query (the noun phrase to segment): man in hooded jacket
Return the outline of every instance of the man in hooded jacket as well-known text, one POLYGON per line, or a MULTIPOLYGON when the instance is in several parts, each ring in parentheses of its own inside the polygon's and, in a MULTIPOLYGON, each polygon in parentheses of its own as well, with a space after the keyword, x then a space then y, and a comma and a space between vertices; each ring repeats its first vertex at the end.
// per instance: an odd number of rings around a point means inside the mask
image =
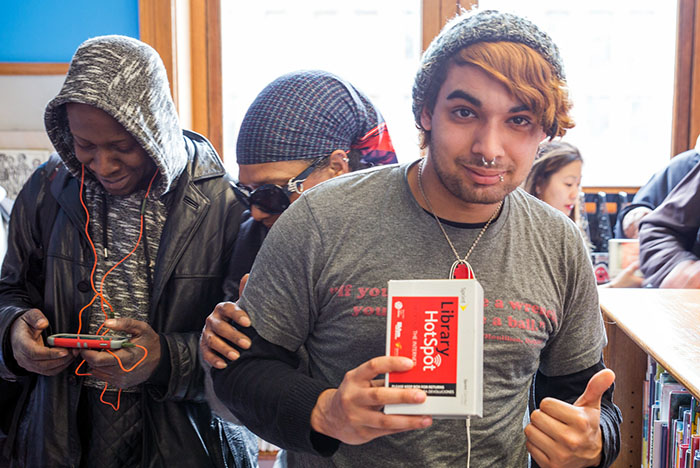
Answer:
POLYGON ((230 261, 243 209, 236 200, 231 181, 213 147, 204 137, 181 129, 170 93, 165 70, 158 54, 146 44, 128 37, 104 36, 85 41, 75 53, 62 90, 46 107, 45 126, 57 153, 33 174, 19 195, 11 219, 8 250, 0 282, 0 377, 10 381, 30 377, 32 385, 25 402, 19 406, 4 450, 18 466, 198 466, 250 466, 255 463, 253 438, 246 430, 215 418, 204 400, 203 374, 197 358, 198 337, 206 316, 219 300, 237 294, 230 279, 230 261), (47 347, 47 336, 56 333, 85 333, 127 337, 134 346, 110 352, 47 347))

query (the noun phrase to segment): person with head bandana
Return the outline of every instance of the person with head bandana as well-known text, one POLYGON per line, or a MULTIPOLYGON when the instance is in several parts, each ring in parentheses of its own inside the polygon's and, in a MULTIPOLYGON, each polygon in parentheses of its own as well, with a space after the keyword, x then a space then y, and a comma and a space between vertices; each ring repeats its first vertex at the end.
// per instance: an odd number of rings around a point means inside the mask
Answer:
MULTIPOLYGON (((237 161, 239 168, 238 198, 249 208, 249 218, 242 223, 232 259, 233 279, 239 281, 250 271, 258 251, 268 231, 279 217, 301 193, 324 181, 349 172, 398 162, 384 118, 365 94, 338 76, 322 70, 303 70, 280 76, 262 90, 248 109, 240 127, 237 143, 237 161)), ((212 313, 204 330, 201 345, 203 358, 214 366, 224 364, 214 350, 223 355, 237 352, 218 336, 243 340, 247 345, 247 339, 237 334, 226 318, 231 308, 222 302, 212 313)))
POLYGON ((101 36, 86 41, 76 50, 60 93, 47 104, 44 118, 47 132, 57 152, 30 177, 16 200, 10 222, 9 247, 0 278, 0 377, 7 380, 31 379, 25 404, 17 405, 5 448, 15 467, 128 467, 137 466, 248 467, 258 465, 255 438, 246 429, 212 416, 211 408, 204 400, 204 372, 198 364, 197 343, 205 318, 220 298, 234 296, 225 287, 243 208, 237 200, 229 176, 215 150, 203 136, 181 129, 164 66, 156 50, 139 40, 122 36, 101 36), (113 340, 128 338, 129 347, 103 350, 50 346, 49 334, 96 334, 113 340))
POLYGON ((413 113, 427 151, 424 158, 332 179, 303 195, 275 224, 258 255, 237 307, 248 313, 252 325, 241 329, 253 343, 224 368, 212 368, 213 388, 223 404, 251 430, 286 451, 287 466, 340 467, 365 466, 431 467, 436 466, 515 467, 564 467, 610 466, 619 451, 620 412, 612 401, 614 373, 603 365, 602 354, 606 341, 593 270, 578 228, 565 216, 519 188, 529 172, 541 141, 563 136, 573 126, 562 60, 552 39, 529 20, 507 13, 477 9, 451 19, 423 54, 413 88, 413 113), (416 331, 416 351, 404 356, 386 356, 387 297, 382 293, 391 280, 415 280, 428 289, 435 279, 468 278, 471 273, 483 288, 483 418, 434 420, 430 415, 385 414, 382 410, 388 404, 418 404, 449 391, 448 385, 385 387, 381 375, 421 367, 436 349, 424 342, 438 331, 425 318, 425 334, 416 331), (522 427, 529 410, 529 425, 522 427))
POLYGON ((291 73, 277 78, 262 90, 248 109, 240 127, 237 143, 237 162, 239 166, 239 198, 250 207, 252 218, 270 228, 279 216, 303 191, 323 181, 344 173, 364 168, 398 162, 383 117, 365 95, 345 80, 325 71, 309 70, 291 73))

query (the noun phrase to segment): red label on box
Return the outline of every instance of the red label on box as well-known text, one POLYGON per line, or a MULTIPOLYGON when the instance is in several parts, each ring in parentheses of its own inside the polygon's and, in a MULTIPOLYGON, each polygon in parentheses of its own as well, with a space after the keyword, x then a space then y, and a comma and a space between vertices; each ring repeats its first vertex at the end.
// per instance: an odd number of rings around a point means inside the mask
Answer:
POLYGON ((391 316, 390 355, 409 357, 415 364, 414 368, 407 372, 389 374, 389 386, 397 388, 421 388, 430 396, 456 396, 458 316, 458 297, 436 297, 394 296, 392 301, 391 316))

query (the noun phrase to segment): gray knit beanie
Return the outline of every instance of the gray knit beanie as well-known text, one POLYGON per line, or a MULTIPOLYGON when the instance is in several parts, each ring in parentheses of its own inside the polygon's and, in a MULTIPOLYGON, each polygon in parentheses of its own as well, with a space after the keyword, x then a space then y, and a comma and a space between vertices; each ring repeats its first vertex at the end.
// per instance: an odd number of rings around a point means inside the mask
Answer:
POLYGON ((422 56, 421 63, 414 82, 413 91, 413 110, 416 123, 420 126, 420 117, 426 98, 427 91, 437 72, 446 61, 463 48, 475 43, 504 41, 522 43, 532 48, 538 52, 552 65, 553 71, 563 82, 565 78, 563 66, 557 47, 549 36, 528 20, 512 14, 491 10, 478 11, 473 10, 457 16, 449 21, 434 40, 430 44, 422 56))

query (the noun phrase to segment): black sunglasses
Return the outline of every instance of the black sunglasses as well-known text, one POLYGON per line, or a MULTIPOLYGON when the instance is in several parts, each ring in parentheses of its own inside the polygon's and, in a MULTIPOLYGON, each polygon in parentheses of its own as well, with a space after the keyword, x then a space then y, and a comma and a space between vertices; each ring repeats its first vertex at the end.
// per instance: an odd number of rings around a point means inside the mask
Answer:
POLYGON ((310 175, 328 156, 324 156, 314 160, 307 168, 295 177, 290 178, 285 187, 274 184, 265 184, 253 190, 246 186, 239 183, 235 183, 234 191, 241 202, 248 208, 254 205, 269 214, 277 214, 281 213, 288 208, 291 203, 290 196, 293 193, 301 194, 303 190, 303 183, 310 175))

